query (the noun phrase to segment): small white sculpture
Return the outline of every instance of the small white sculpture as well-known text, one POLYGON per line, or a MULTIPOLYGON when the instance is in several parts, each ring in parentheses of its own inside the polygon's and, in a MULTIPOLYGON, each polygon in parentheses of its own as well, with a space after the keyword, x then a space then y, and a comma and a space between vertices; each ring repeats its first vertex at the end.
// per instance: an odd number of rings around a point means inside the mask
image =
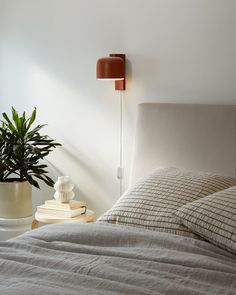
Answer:
POLYGON ((74 186, 72 182, 70 180, 69 176, 59 176, 57 181, 54 185, 54 188, 56 191, 54 195, 54 197, 58 202, 65 203, 69 203, 69 201, 73 199, 75 195, 73 191, 74 186))

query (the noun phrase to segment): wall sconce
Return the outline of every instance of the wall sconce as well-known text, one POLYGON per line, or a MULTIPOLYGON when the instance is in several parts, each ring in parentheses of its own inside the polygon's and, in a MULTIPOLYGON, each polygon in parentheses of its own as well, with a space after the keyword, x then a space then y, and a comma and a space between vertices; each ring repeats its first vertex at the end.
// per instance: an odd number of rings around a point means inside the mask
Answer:
POLYGON ((110 54, 109 57, 105 57, 98 59, 97 64, 96 74, 96 78, 99 80, 114 80, 115 82, 115 90, 124 90, 126 89, 125 72, 125 54, 110 54))
POLYGON ((120 196, 123 190, 122 187, 122 180, 124 175, 123 160, 123 91, 126 90, 125 69, 125 54, 110 54, 109 57, 105 57, 98 59, 96 67, 96 78, 99 80, 111 80, 115 81, 115 90, 120 90, 120 163, 117 169, 117 177, 120 182, 120 196))

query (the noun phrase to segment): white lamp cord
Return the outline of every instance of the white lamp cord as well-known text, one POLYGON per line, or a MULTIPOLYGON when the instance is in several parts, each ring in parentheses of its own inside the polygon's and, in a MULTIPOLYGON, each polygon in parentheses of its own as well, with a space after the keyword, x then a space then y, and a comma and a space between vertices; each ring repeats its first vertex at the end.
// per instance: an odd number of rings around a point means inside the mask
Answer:
POLYGON ((124 170, 122 166, 123 164, 123 92, 122 90, 118 91, 120 92, 120 161, 119 166, 117 172, 117 178, 119 179, 120 183, 120 196, 122 195, 123 189, 123 178, 124 170))

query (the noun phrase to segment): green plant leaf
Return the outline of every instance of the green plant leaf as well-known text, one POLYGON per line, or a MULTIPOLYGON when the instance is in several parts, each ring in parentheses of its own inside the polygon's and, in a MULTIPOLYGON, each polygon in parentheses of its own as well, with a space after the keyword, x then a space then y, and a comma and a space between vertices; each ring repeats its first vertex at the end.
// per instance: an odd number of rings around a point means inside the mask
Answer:
POLYGON ((2 114, 4 118, 6 121, 6 123, 4 122, 6 126, 8 126, 11 131, 12 132, 16 130, 15 126, 14 126, 9 118, 6 113, 4 113, 2 114))
POLYGON ((54 181, 49 177, 43 177, 40 175, 36 175, 34 176, 42 180, 49 186, 53 187, 54 183, 54 181))
POLYGON ((36 118, 36 109, 35 107, 31 115, 29 121, 28 119, 29 122, 26 128, 26 132, 27 131, 29 130, 31 126, 34 122, 36 118))
POLYGON ((33 179, 30 175, 27 175, 26 178, 29 182, 31 184, 37 188, 40 189, 40 187, 37 181, 33 179))

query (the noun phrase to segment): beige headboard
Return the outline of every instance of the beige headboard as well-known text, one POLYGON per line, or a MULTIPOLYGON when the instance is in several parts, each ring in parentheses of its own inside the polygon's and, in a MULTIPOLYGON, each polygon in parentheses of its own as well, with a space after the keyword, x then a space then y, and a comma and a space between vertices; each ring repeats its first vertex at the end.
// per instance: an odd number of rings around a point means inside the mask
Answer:
POLYGON ((131 174, 131 184, 144 175, 152 169, 159 167, 173 166, 193 170, 197 170, 213 172, 229 175, 235 175, 236 163, 236 106, 222 105, 202 105, 143 103, 138 106, 138 116, 137 120, 135 142, 133 162, 131 174))

